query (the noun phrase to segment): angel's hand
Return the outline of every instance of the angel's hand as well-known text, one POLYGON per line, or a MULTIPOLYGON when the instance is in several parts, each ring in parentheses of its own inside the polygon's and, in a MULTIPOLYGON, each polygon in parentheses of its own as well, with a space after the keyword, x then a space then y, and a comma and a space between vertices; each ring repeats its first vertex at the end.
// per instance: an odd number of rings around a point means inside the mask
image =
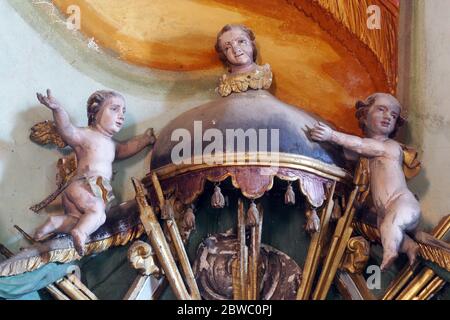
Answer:
POLYGON ((322 123, 318 122, 312 129, 308 129, 311 137, 314 141, 330 141, 332 137, 333 131, 330 127, 322 123))
POLYGON ((50 89, 47 89, 47 96, 44 95, 40 93, 37 93, 37 98, 41 104, 45 105, 47 107, 52 110, 55 110, 61 108, 61 106, 59 102, 52 96, 51 91, 50 89))
POLYGON ((156 137, 154 133, 154 129, 152 128, 148 128, 145 132, 145 133, 149 138, 149 145, 152 145, 156 143, 156 137))

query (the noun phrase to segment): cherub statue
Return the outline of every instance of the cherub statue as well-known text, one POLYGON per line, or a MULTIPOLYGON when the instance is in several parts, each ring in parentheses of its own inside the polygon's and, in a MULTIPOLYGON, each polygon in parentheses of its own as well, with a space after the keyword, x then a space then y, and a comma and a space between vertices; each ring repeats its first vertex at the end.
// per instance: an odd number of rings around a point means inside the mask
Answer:
POLYGON ((231 25, 229 24, 224 26, 218 34, 215 47, 220 59, 229 69, 229 73, 223 75, 219 82, 218 93, 224 97, 229 95, 233 92, 244 92, 249 89, 269 89, 272 82, 272 73, 269 65, 267 64, 260 66, 255 63, 258 54, 255 42, 255 37, 252 31, 244 25, 231 25))
POLYGON ((404 153, 401 145, 393 139, 398 128, 406 121, 402 113, 402 106, 392 95, 383 93, 376 93, 369 96, 364 102, 360 101, 356 103, 356 116, 364 133, 364 138, 346 134, 336 131, 322 123, 318 123, 310 131, 311 138, 316 141, 332 142, 343 147, 348 156, 352 153, 369 159, 370 181, 371 194, 378 221, 378 228, 380 232, 383 249, 383 257, 381 269, 385 270, 391 265, 398 255, 398 251, 406 253, 412 265, 415 261, 418 249, 418 244, 404 232, 411 232, 415 230, 418 224, 421 212, 419 203, 407 186, 403 168, 404 153))
MULTIPOLYGON (((258 55, 254 32, 244 25, 236 24, 227 24, 218 32, 216 40, 215 49, 218 54, 220 59, 229 71, 219 79, 219 84, 217 90, 222 97, 227 97, 233 94, 245 92, 268 90, 272 83, 273 75, 269 64, 259 65, 256 62, 258 55)), ((318 232, 320 227, 320 220, 316 211, 316 207, 311 204, 305 212, 306 220, 306 224, 305 229, 310 233, 318 232)), ((269 98, 273 103, 274 108, 278 105, 286 105, 266 92, 258 97, 264 104, 269 98)), ((304 113, 304 121, 313 121, 314 118, 304 113)), ((220 188, 215 189, 214 198, 220 197, 220 188)), ((253 99, 251 103, 259 104, 258 99, 253 99)), ((251 212, 255 212, 253 205, 251 212)))
POLYGON ((143 150, 146 146, 154 144, 156 140, 152 129, 148 129, 144 134, 135 137, 125 142, 118 142, 113 139, 114 134, 118 133, 124 125, 126 108, 124 98, 116 92, 103 90, 94 92, 87 101, 88 127, 77 127, 72 124, 66 111, 52 95, 50 90, 47 90, 47 96, 37 93, 37 97, 40 103, 52 110, 55 123, 58 132, 64 141, 73 148, 77 159, 77 168, 75 173, 68 182, 64 185, 62 193, 62 202, 65 214, 52 216, 40 227, 35 231, 35 240, 41 240, 54 233, 71 233, 76 251, 82 256, 84 252, 84 245, 88 237, 105 222, 107 207, 114 198, 110 181, 113 175, 112 164, 115 159, 124 159, 130 157, 143 150))

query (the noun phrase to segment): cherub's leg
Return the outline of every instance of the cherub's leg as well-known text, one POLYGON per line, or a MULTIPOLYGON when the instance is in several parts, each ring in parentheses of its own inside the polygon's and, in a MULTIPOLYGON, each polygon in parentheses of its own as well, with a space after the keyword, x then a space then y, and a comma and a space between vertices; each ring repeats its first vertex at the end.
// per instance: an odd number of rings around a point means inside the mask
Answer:
POLYGON ((404 239, 400 248, 400 251, 407 254, 409 261, 410 265, 414 264, 416 260, 419 248, 418 244, 406 234, 405 233, 404 239))
POLYGON ((383 260, 381 265, 381 269, 385 270, 390 267, 397 257, 398 255, 399 248, 403 238, 403 232, 399 226, 394 224, 395 216, 395 212, 387 212, 384 218, 380 224, 380 232, 381 240, 383 248, 383 260))
POLYGON ((98 198, 89 191, 88 186, 81 182, 76 184, 67 191, 67 196, 82 214, 78 222, 70 232, 73 238, 75 248, 80 255, 84 255, 84 246, 88 236, 98 229, 106 220, 105 205, 102 199, 98 198))
POLYGON ((50 216, 44 224, 35 231, 35 240, 39 241, 43 240, 50 235, 56 233, 70 233, 70 232, 76 224, 81 214, 76 207, 68 198, 64 192, 62 198, 62 202, 65 214, 61 215, 50 216))
POLYGON ((395 223, 401 227, 403 231, 404 239, 400 247, 400 251, 407 254, 409 262, 411 266, 416 260, 417 255, 419 248, 418 244, 405 233, 405 231, 413 231, 416 229, 419 222, 420 214, 421 214, 420 205, 417 201, 412 194, 406 194, 398 200, 399 207, 394 224, 395 223))
POLYGON ((84 255, 84 246, 87 239, 89 235, 96 231, 101 225, 103 225, 106 219, 105 208, 103 203, 99 204, 90 210, 85 212, 71 232, 71 234, 74 240, 74 244, 77 251, 81 256, 84 255))
POLYGON ((76 230, 79 233, 81 233, 87 237, 98 229, 102 225, 103 225, 106 219, 105 208, 103 201, 99 201, 96 205, 91 207, 87 210, 85 212, 78 222, 75 227, 72 231, 76 230))
POLYGON ((48 236, 55 233, 69 233, 72 228, 74 227, 78 220, 74 217, 65 215, 56 215, 48 218, 46 222, 40 227, 35 231, 34 239, 37 241, 42 241, 48 236))
POLYGON ((60 227, 56 232, 66 233, 70 233, 70 232, 75 226, 78 223, 79 219, 82 215, 82 214, 75 205, 69 198, 66 194, 63 194, 62 198, 62 202, 66 216, 69 218, 66 220, 71 222, 60 227))
POLYGON ((384 252, 383 255, 382 269, 388 268, 396 258, 402 245, 409 257, 410 263, 414 261, 417 250, 411 238, 405 238, 405 230, 412 230, 417 226, 420 215, 420 208, 416 200, 406 195, 398 198, 392 203, 388 207, 385 217, 381 223, 380 230, 381 238, 384 252))

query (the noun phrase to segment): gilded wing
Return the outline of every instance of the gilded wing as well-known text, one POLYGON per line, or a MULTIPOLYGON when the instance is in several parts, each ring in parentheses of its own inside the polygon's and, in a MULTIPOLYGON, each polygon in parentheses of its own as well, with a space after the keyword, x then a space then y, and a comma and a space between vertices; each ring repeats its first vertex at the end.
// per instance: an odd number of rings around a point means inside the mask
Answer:
POLYGON ((74 152, 73 152, 66 157, 60 158, 57 163, 57 167, 58 171, 57 170, 56 180, 57 184, 60 188, 68 182, 74 175, 76 171, 77 167, 77 160, 76 156, 74 152))
MULTIPOLYGON (((40 202, 30 207, 30 209, 36 213, 46 207, 58 197, 67 185, 67 183, 70 179, 75 174, 77 166, 77 161, 75 153, 73 152, 66 157, 60 158, 57 163, 57 171, 56 180, 58 188, 55 191, 40 202)), ((30 139, 34 142, 40 145, 47 145, 52 144, 60 148, 64 148, 68 145, 62 138, 58 132, 54 122, 48 120, 36 124, 31 128, 30 139)))
POLYGON ((55 145, 59 148, 63 148, 67 146, 67 144, 62 138, 58 132, 54 122, 47 120, 36 124, 31 128, 30 139, 34 142, 40 145, 44 145, 51 144, 55 145))
POLYGON ((403 165, 403 170, 406 178, 409 179, 413 178, 418 175, 421 169, 421 163, 418 159, 418 154, 417 150, 412 147, 408 146, 402 144, 401 146, 403 151, 404 156, 403 165))

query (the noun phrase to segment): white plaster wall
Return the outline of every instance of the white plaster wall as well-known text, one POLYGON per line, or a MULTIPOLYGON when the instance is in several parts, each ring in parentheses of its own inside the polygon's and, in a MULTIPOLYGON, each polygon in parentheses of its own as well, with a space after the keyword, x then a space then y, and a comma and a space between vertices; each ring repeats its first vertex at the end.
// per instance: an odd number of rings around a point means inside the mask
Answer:
POLYGON ((414 0, 401 2, 403 13, 401 26, 400 51, 400 97, 409 110, 409 122, 405 136, 407 142, 418 147, 423 163, 423 172, 410 183, 412 190, 419 196, 423 211, 424 227, 428 229, 437 224, 443 216, 450 214, 450 65, 450 0, 436 0, 430 1, 414 0))
MULTIPOLYGON (((0 0, 0 100, 1 106, 0 129, 0 242, 15 250, 24 243, 13 227, 15 223, 30 232, 46 219, 47 213, 37 215, 27 208, 38 202, 55 190, 56 161, 61 155, 59 151, 34 144, 28 138, 31 128, 35 123, 52 118, 51 112, 36 101, 35 92, 45 92, 45 88, 51 88, 54 94, 65 107, 76 125, 83 126, 87 124, 85 101, 91 93, 99 89, 110 89, 120 91, 125 97, 128 105, 126 125, 117 138, 124 139, 143 132, 147 127, 153 127, 158 131, 172 118, 184 111, 208 100, 214 87, 214 82, 207 82, 211 90, 205 88, 201 81, 187 82, 192 75, 183 76, 167 73, 158 74, 147 70, 139 70, 88 49, 85 40, 71 34, 49 14, 51 8, 44 4, 35 4, 31 1, 15 0, 0 0), (103 62, 102 68, 97 67, 103 62)), ((143 177, 149 169, 149 149, 137 156, 114 166, 119 171, 112 185, 119 199, 128 200, 135 196, 129 177, 143 177)), ((53 207, 49 212, 60 210, 53 207)))

